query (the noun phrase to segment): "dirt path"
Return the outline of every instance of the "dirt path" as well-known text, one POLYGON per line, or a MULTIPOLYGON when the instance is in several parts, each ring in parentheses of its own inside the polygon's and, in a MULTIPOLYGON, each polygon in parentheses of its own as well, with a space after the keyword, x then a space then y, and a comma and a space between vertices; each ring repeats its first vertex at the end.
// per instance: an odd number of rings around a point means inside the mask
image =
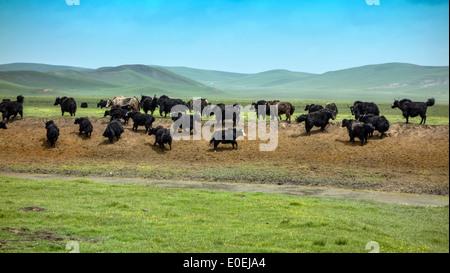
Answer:
MULTIPOLYGON (((112 184, 129 184, 146 185, 160 187, 209 190, 216 191, 225 191, 239 193, 243 194, 239 196, 245 197, 245 193, 252 193, 259 192, 273 194, 284 194, 306 196, 316 196, 340 198, 361 199, 370 200, 387 203, 421 206, 449 206, 449 197, 432 195, 381 192, 364 190, 353 190, 339 189, 327 187, 309 187, 307 186, 254 184, 240 183, 230 183, 218 182, 161 180, 155 180, 131 178, 103 177, 81 177, 96 182, 112 184)), ((80 178, 75 176, 66 176, 42 174, 4 173, 0 172, 0 176, 4 176, 28 179, 41 180, 56 178, 66 180, 74 180, 80 178)))
MULTIPOLYGON (((111 144, 102 135, 109 119, 92 119, 94 130, 91 139, 78 135, 78 125, 73 124, 73 118, 58 119, 54 121, 60 129, 60 135, 55 148, 50 148, 46 140, 43 119, 28 117, 8 124, 8 130, 0 130, 0 170, 8 170, 9 165, 35 166, 40 164, 49 166, 99 164, 115 161, 123 162, 125 168, 139 164, 151 166, 166 166, 178 170, 198 169, 202 170, 220 168, 224 166, 239 167, 246 164, 267 164, 275 168, 307 177, 342 179, 371 179, 377 182, 377 190, 448 195, 449 163, 449 126, 427 126, 397 123, 392 125, 386 138, 380 139, 377 132, 365 147, 350 143, 346 129, 341 127, 339 123, 330 124, 324 134, 314 127, 312 136, 305 135, 304 124, 288 124, 283 122, 279 124, 279 146, 274 152, 260 152, 259 147, 260 141, 239 140, 239 149, 233 151, 230 145, 220 145, 219 151, 213 152, 208 140, 188 141, 178 141, 173 143, 173 150, 162 153, 158 148, 153 147, 154 136, 145 135, 143 126, 136 132, 131 130, 131 124, 125 126, 125 130, 119 142, 111 144)), ((169 129, 171 121, 157 119, 153 126, 161 125, 169 129)), ((318 182, 318 186, 330 186, 325 183, 318 182)), ((365 188, 364 184, 356 187, 365 188)))

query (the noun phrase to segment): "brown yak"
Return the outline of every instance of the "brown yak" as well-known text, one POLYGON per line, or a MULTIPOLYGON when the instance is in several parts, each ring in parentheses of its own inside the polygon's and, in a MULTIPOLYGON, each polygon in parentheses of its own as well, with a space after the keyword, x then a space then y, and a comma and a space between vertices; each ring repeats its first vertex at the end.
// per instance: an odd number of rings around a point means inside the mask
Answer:
POLYGON ((139 102, 137 98, 135 97, 129 97, 117 96, 112 100, 108 99, 107 102, 106 107, 117 108, 121 108, 126 107, 130 110, 138 111, 140 110, 139 106, 139 102))
MULTIPOLYGON (((288 122, 291 123, 291 115, 294 113, 295 109, 295 108, 291 103, 287 102, 280 102, 279 100, 275 100, 266 103, 266 107, 267 115, 271 114, 270 113, 270 106, 272 105, 276 105, 278 109, 278 113, 277 114, 279 119, 281 120, 281 115, 284 114, 286 115, 286 121, 290 121, 288 122)), ((275 116, 271 116, 272 121, 275 116)))

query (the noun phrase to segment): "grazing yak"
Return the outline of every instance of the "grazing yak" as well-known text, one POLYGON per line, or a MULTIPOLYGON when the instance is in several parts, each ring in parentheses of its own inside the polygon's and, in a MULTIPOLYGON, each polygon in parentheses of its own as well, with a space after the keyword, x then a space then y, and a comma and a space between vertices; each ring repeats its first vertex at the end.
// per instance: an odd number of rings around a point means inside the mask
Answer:
POLYGON ((55 147, 55 144, 58 139, 59 135, 59 129, 56 125, 53 120, 49 120, 51 121, 45 122, 45 127, 47 131, 46 135, 47 137, 47 142, 50 142, 51 147, 55 147))
POLYGON ((85 117, 81 117, 83 118, 76 118, 74 122, 74 124, 79 124, 79 135, 80 135, 84 132, 86 135, 86 137, 90 137, 92 133, 93 129, 93 126, 89 119, 85 117))
POLYGON ((115 108, 125 108, 134 111, 140 111, 139 102, 136 97, 129 97, 117 96, 112 100, 108 99, 105 107, 108 108, 108 107, 115 108))
POLYGON ((187 107, 188 108, 189 108, 187 103, 180 99, 172 99, 165 95, 164 95, 157 99, 157 104, 159 105, 160 109, 159 108, 160 114, 162 117, 164 112, 164 117, 167 117, 167 114, 170 114, 173 107, 177 105, 182 105, 187 107))
POLYGON ((157 126, 157 127, 149 129, 148 135, 155 135, 155 142, 153 146, 156 146, 157 143, 163 152, 164 150, 164 146, 166 142, 169 146, 170 151, 172 148, 172 135, 171 135, 169 130, 164 128, 161 126, 157 126))
POLYGON ((103 109, 105 107, 106 109, 107 101, 103 100, 100 100, 99 104, 98 102, 97 104, 97 108, 101 107, 99 108, 103 109))
MULTIPOLYGON (((295 108, 292 104, 288 102, 273 101, 271 102, 266 103, 266 114, 269 115, 270 113, 270 106, 272 105, 276 105, 278 109, 277 115, 277 119, 278 117, 281 121, 281 115, 285 114, 286 116, 286 121, 290 121, 288 122, 291 123, 291 117, 295 110, 295 108)), ((272 115, 271 117, 272 121, 275 117, 275 115, 272 115)))
POLYGON ((116 137, 117 141, 120 139, 121 135, 124 131, 124 129, 120 121, 121 120, 114 120, 109 123, 103 134, 103 136, 108 138, 111 144, 112 143, 114 142, 114 137, 116 137))
POLYGON ((233 122, 233 127, 237 125, 235 124, 240 120, 240 116, 241 106, 237 103, 233 105, 226 105, 222 103, 219 103, 212 107, 210 111, 210 115, 215 115, 217 124, 218 123, 224 123, 226 119, 227 120, 232 120, 233 122))
POLYGON ((352 115, 354 115, 356 120, 358 120, 360 116, 364 115, 371 114, 378 116, 380 112, 378 107, 375 103, 371 102, 369 102, 355 101, 353 106, 350 107, 352 115))
POLYGON ((155 117, 152 116, 152 115, 140 113, 141 112, 131 112, 127 115, 130 116, 133 121, 133 130, 137 131, 139 125, 140 126, 145 126, 145 132, 147 133, 150 128, 151 128, 154 121, 155 121, 155 117))
POLYGON ((104 116, 105 117, 109 115, 111 117, 110 120, 111 121, 115 120, 116 119, 122 119, 124 120, 124 124, 128 124, 129 119, 130 117, 128 113, 129 113, 129 111, 125 109, 119 108, 113 108, 115 109, 107 110, 105 111, 104 116))
POLYGON ((5 123, 4 122, 0 122, 0 129, 7 129, 7 127, 5 123))
MULTIPOLYGON (((193 115, 178 113, 179 114, 171 119, 174 121, 181 120, 181 122, 178 128, 183 130, 184 131, 188 130, 189 128, 189 132, 194 131, 194 135, 196 132, 195 123, 201 123, 201 116, 197 113, 193 115), (189 124, 189 127, 185 128, 183 128, 183 124, 187 124, 185 123, 189 124)), ((175 127, 174 130, 176 129, 175 127)))
POLYGON ((336 117, 338 113, 338 109, 335 103, 327 103, 325 107, 325 108, 330 110, 335 113, 335 115, 336 117))
MULTIPOLYGON (((389 130, 390 125, 388 120, 383 116, 376 116, 372 114, 368 114, 360 117, 359 120, 360 121, 364 123, 370 123, 375 129, 376 130, 380 132, 381 134, 380 138, 383 138, 385 132, 389 130)), ((373 137, 373 130, 369 132, 369 137, 373 137)))
POLYGON ((62 116, 63 116, 65 112, 71 113, 70 114, 71 116, 75 116, 77 108, 77 106, 76 102, 74 98, 69 98, 65 97, 59 98, 59 97, 55 99, 54 106, 58 105, 59 104, 61 108, 62 116))
POLYGON ((0 111, 2 114, 2 121, 5 121, 5 118, 8 122, 11 116, 13 120, 19 113, 22 119, 23 117, 23 106, 24 98, 22 95, 18 95, 20 96, 17 96, 16 101, 7 101, 3 100, 3 101, 0 105, 0 111))
POLYGON ((311 135, 311 129, 315 126, 320 127, 322 132, 326 131, 325 130, 325 127, 329 124, 329 120, 332 119, 334 120, 336 117, 335 113, 328 109, 325 109, 325 108, 318 111, 307 114, 301 115, 295 119, 298 123, 305 122, 305 128, 308 135, 311 135))
POLYGON ((82 104, 81 102, 81 108, 88 108, 88 106, 87 102, 83 102, 82 104))
POLYGON ((144 114, 148 114, 149 110, 151 113, 152 116, 154 112, 158 106, 157 101, 156 95, 152 98, 148 96, 141 95, 141 103, 143 110, 146 113, 144 114))
POLYGON ((265 118, 267 112, 267 108, 265 112, 263 111, 259 112, 258 110, 262 105, 262 107, 266 106, 267 102, 268 101, 262 100, 255 102, 254 104, 254 101, 251 105, 250 111, 251 110, 255 110, 258 116, 258 118, 265 118))
POLYGON ((238 144, 236 141, 237 138, 241 136, 245 137, 246 135, 242 129, 230 128, 225 130, 221 130, 214 132, 210 141, 210 147, 213 143, 214 145, 214 150, 217 150, 217 147, 219 143, 228 144, 232 144, 232 149, 236 149, 238 148, 238 144))
POLYGON ((208 102, 207 99, 199 98, 201 99, 192 100, 188 101, 187 105, 188 105, 189 110, 193 111, 202 115, 206 115, 206 111, 204 114, 204 109, 208 107, 208 106, 212 104, 208 102))
POLYGON ((404 99, 400 101, 396 100, 394 100, 394 102, 391 108, 399 108, 402 112, 403 116, 406 118, 406 122, 408 125, 409 121, 409 117, 415 117, 419 116, 422 118, 420 124, 425 124, 426 120, 426 116, 427 108, 434 105, 435 104, 435 100, 434 98, 430 98, 425 102, 412 102, 412 101, 408 99, 404 99))
POLYGON ((321 105, 313 104, 309 105, 306 105, 305 109, 303 110, 308 111, 308 113, 319 111, 319 110, 325 108, 321 105))
POLYGON ((350 138, 350 142, 354 143, 355 141, 355 137, 357 137, 360 141, 360 145, 363 146, 365 142, 366 144, 368 141, 369 133, 376 129, 369 123, 364 123, 356 120, 350 119, 351 120, 344 119, 342 122, 342 127, 346 127, 350 138))

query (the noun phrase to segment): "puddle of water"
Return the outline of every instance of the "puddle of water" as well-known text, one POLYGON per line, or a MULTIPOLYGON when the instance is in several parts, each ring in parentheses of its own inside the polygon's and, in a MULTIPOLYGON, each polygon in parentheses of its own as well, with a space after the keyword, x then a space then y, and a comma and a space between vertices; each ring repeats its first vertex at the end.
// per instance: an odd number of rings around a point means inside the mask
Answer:
POLYGON ((445 196, 418 194, 414 194, 372 191, 362 190, 342 189, 323 187, 300 186, 286 185, 258 184, 235 183, 192 181, 166 180, 155 180, 139 178, 105 177, 95 177, 85 176, 81 177, 73 176, 64 176, 48 174, 20 173, 7 173, 1 172, 0 175, 3 176, 40 180, 56 178, 67 180, 72 180, 80 178, 86 179, 97 182, 112 184, 136 184, 163 187, 191 189, 199 189, 215 191, 245 192, 252 193, 257 192, 309 196, 318 196, 357 199, 363 199, 389 203, 422 206, 449 206, 449 197, 445 196))

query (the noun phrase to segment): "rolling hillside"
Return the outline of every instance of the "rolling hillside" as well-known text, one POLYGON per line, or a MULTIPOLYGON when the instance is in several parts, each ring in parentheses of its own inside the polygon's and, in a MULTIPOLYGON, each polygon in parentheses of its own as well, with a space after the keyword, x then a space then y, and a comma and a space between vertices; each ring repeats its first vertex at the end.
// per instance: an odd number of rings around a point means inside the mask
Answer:
POLYGON ((211 70, 197 69, 193 68, 183 67, 166 67, 162 67, 163 68, 177 74, 208 85, 213 85, 217 82, 223 82, 230 81, 242 78, 249 75, 251 74, 248 74, 211 70))
POLYGON ((6 94, 16 92, 22 88, 24 89, 23 94, 32 94, 34 95, 55 93, 85 96, 114 96, 118 95, 133 96, 141 94, 155 94, 159 95, 166 94, 176 97, 203 96, 207 94, 213 94, 222 93, 218 90, 213 88, 163 69, 141 65, 125 65, 116 67, 103 67, 98 69, 81 71, 71 70, 52 70, 47 72, 29 71, 6 71, 0 72, 0 92, 6 94))
POLYGON ((448 66, 441 67, 421 66, 403 63, 387 63, 383 64, 370 65, 317 74, 290 71, 286 70, 274 70, 253 74, 243 74, 186 68, 179 68, 167 67, 166 69, 182 74, 187 77, 194 77, 198 81, 217 88, 239 98, 291 99, 351 101, 355 99, 381 101, 391 101, 395 98, 406 97, 417 100, 422 100, 434 96, 438 102, 448 103, 449 97, 449 70, 448 66))
MULTIPOLYGON (((434 67, 400 63, 389 63, 385 64, 370 65, 316 74, 283 70, 272 70, 254 74, 248 74, 198 69, 183 67, 169 67, 138 65, 127 65, 89 69, 67 70, 65 66, 56 67, 39 64, 35 66, 26 63, 25 67, 39 69, 52 69, 46 72, 32 71, 0 71, 0 94, 15 94, 19 92, 36 95, 43 94, 67 94, 83 96, 98 96, 109 97, 118 95, 133 96, 166 94, 173 97, 188 98, 195 96, 222 99, 281 99, 339 101, 366 100, 389 102, 396 98, 407 98, 423 101, 433 96, 438 103, 449 103, 449 66, 434 67)), ((0 65, 1 67, 21 68, 19 64, 0 65)))
POLYGON ((55 65, 42 64, 34 63, 12 63, 10 64, 4 64, 0 65, 0 71, 23 71, 21 70, 30 71, 45 72, 55 70, 65 70, 84 71, 88 71, 92 69, 86 68, 69 66, 55 65))
POLYGON ((228 81, 222 82, 219 86, 227 86, 231 88, 238 86, 240 86, 244 88, 249 87, 255 87, 260 88, 269 87, 282 86, 286 84, 298 81, 314 76, 315 74, 310 73, 298 72, 294 72, 287 70, 272 70, 259 73, 255 74, 251 74, 240 78, 228 81))

